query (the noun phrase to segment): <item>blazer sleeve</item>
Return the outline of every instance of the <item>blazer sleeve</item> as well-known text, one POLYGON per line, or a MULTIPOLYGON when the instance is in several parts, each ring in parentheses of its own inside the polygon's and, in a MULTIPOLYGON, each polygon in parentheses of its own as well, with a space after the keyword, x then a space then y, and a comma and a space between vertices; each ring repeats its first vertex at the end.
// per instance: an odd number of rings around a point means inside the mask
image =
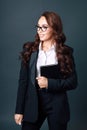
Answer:
MULTIPOLYGON (((48 87, 47 91, 52 92, 57 92, 71 90, 76 88, 78 84, 77 75, 75 67, 74 58, 73 60, 73 70, 72 74, 68 77, 64 79, 65 78, 53 79, 48 79, 48 87)), ((72 58, 73 58, 73 57, 72 56, 72 58)))
POLYGON ((19 78, 18 88, 17 95, 16 106, 15 113, 19 114, 23 114, 24 110, 25 98, 27 88, 28 84, 28 67, 25 66, 23 62, 21 62, 21 66, 19 78))

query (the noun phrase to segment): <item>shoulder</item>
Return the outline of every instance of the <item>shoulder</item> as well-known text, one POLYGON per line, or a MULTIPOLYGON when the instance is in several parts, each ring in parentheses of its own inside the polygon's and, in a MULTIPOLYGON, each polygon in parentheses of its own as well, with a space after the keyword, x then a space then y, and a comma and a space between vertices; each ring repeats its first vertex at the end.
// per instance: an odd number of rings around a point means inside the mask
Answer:
POLYGON ((27 42, 23 44, 22 50, 20 54, 20 57, 25 64, 28 62, 32 52, 32 47, 33 49, 34 42, 27 42))
POLYGON ((67 45, 64 45, 64 54, 69 55, 67 54, 72 55, 74 51, 74 49, 73 48, 67 45))
POLYGON ((31 49, 31 48, 34 44, 34 42, 29 42, 29 41, 23 44, 23 50, 26 50, 24 51, 31 49))

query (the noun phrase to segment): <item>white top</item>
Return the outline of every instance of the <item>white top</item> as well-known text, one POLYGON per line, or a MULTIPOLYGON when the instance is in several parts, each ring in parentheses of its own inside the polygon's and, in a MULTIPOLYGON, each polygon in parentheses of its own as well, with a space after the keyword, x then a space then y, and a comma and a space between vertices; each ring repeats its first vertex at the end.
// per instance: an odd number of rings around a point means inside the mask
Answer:
POLYGON ((58 62, 55 49, 55 45, 53 44, 51 48, 47 51, 46 52, 42 50, 41 46, 41 42, 39 45, 39 51, 37 61, 37 76, 40 76, 40 66, 44 66, 49 65, 58 64, 58 62))

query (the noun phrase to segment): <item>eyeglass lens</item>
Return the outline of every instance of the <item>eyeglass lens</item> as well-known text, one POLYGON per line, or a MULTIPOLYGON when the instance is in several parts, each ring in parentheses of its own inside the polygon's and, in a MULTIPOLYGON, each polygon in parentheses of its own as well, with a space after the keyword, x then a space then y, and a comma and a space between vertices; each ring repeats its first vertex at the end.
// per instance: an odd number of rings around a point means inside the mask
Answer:
POLYGON ((46 31, 48 27, 47 26, 43 26, 41 27, 37 25, 36 24, 37 31, 41 31, 39 30, 44 31, 46 31))

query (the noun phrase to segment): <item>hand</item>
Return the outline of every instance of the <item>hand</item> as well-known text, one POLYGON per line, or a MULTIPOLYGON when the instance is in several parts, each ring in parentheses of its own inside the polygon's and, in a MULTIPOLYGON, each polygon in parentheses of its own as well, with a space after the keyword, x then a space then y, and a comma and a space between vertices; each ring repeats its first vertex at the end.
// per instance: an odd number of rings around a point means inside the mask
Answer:
POLYGON ((40 76, 41 77, 36 77, 37 82, 40 88, 47 88, 48 86, 48 79, 46 77, 40 76))
POLYGON ((21 125, 21 123, 23 119, 23 115, 21 114, 15 114, 14 117, 16 124, 21 125))

